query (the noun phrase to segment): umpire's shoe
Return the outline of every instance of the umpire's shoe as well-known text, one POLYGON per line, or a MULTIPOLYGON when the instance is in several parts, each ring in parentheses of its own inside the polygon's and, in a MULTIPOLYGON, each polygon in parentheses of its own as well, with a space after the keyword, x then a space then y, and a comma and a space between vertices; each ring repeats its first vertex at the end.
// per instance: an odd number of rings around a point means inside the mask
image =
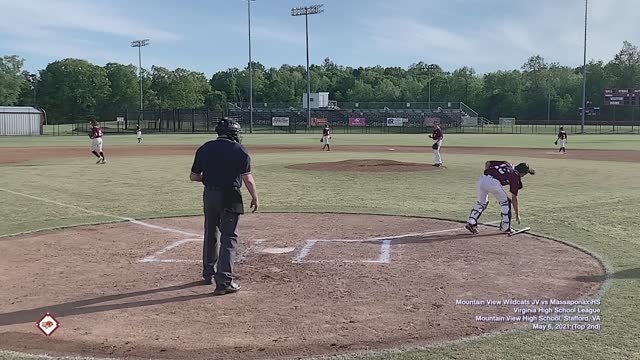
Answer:
POLYGON ((238 292, 241 288, 240 285, 234 282, 228 283, 230 284, 220 286, 220 285, 217 286, 213 294, 217 296, 220 295, 224 295, 238 292))
POLYGON ((212 278, 212 276, 203 276, 203 284, 206 285, 211 285, 213 283, 212 278))

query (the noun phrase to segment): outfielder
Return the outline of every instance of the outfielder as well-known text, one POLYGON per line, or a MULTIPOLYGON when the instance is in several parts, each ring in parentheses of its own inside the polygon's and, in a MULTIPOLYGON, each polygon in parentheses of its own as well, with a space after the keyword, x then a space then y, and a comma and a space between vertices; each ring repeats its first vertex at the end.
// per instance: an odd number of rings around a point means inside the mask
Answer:
POLYGON ((432 165, 438 167, 442 166, 442 159, 440 153, 440 149, 442 145, 443 141, 443 132, 439 125, 439 122, 434 122, 434 129, 432 135, 429 135, 429 138, 433 139, 434 143, 433 142, 432 148, 434 152, 435 158, 435 163, 432 165))
POLYGON ((138 143, 142 143, 142 132, 139 125, 137 125, 136 133, 137 135, 137 139, 138 143))
POLYGON ((328 124, 326 124, 323 130, 323 136, 322 134, 321 142, 323 143, 323 147, 322 150, 327 149, 327 151, 331 151, 330 150, 331 130, 328 124))
POLYGON ((511 205, 513 205, 517 222, 520 223, 518 193, 523 187, 521 178, 528 174, 534 175, 535 171, 529 167, 527 163, 521 163, 515 166, 506 161, 487 161, 485 165, 484 175, 480 177, 477 187, 477 203, 471 211, 468 221, 465 228, 473 234, 478 234, 477 226, 479 218, 488 205, 489 199, 489 194, 491 194, 499 201, 501 208, 501 231, 506 234, 511 234, 513 230, 511 228, 511 205), (502 186, 509 185, 509 190, 512 195, 512 199, 509 198, 502 186))
POLYGON ((566 152, 566 147, 567 139, 568 139, 566 131, 564 131, 563 127, 560 127, 557 139, 555 142, 555 145, 558 145, 558 141, 560 143, 560 147, 559 152, 567 153, 566 152))
POLYGON ((106 164, 106 162, 103 151, 103 138, 102 140, 103 135, 102 131, 96 121, 91 121, 91 131, 88 136, 92 139, 91 148, 92 153, 98 158, 96 164, 106 164))

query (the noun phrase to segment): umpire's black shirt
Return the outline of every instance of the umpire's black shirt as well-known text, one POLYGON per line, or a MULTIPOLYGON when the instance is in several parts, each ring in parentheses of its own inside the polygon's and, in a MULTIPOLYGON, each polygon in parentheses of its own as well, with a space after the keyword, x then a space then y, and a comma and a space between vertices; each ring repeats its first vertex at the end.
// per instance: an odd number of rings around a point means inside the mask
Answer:
POLYGON ((250 157, 246 149, 243 145, 224 137, 219 137, 218 139, 210 141, 204 144, 197 150, 191 172, 195 174, 202 174, 203 178, 203 183, 206 188, 233 189, 233 188, 240 189, 242 182, 242 175, 250 174, 250 157))

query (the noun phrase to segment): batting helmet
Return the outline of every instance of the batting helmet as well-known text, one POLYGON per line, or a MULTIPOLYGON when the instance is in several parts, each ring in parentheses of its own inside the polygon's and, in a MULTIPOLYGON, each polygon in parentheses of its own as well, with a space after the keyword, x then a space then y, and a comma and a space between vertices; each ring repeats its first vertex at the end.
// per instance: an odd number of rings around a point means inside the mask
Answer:
POLYGON ((219 121, 214 131, 220 136, 224 136, 230 138, 230 139, 239 143, 241 142, 241 128, 239 123, 233 120, 227 118, 223 118, 223 119, 219 121))

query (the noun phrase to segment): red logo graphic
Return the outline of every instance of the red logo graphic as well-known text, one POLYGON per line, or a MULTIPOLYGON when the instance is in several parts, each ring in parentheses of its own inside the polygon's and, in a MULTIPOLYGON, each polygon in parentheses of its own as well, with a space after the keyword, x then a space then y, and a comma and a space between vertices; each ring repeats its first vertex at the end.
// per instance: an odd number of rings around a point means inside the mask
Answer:
POLYGON ((49 336, 53 334, 60 326, 60 324, 50 313, 46 313, 35 325, 42 331, 45 336, 49 336))

